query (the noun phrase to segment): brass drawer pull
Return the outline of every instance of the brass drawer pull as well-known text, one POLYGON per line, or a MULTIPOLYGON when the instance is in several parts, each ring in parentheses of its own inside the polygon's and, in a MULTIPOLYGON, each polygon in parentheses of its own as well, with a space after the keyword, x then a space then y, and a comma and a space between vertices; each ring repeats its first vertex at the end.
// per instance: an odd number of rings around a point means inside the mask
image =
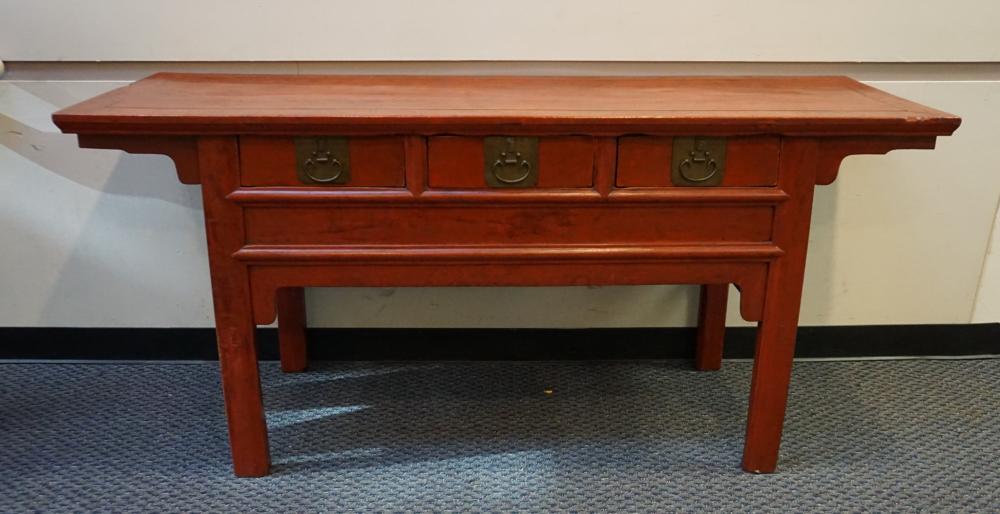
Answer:
POLYGON ((306 137, 295 139, 296 166, 298 177, 303 183, 310 184, 333 185, 349 183, 350 177, 350 159, 349 146, 347 138, 337 137, 306 137))
POLYGON ((315 182, 324 183, 336 182, 343 174, 344 168, 342 164, 339 160, 332 156, 330 152, 324 152, 318 155, 315 151, 312 157, 306 160, 304 164, 304 170, 309 179, 315 182), (313 174, 317 168, 332 170, 332 174, 327 177, 320 177, 313 174))
POLYGON ((721 184, 723 178, 726 155, 726 140, 722 138, 684 137, 678 137, 673 139, 673 161, 671 177, 673 184, 680 186, 716 186, 721 184))
POLYGON ((488 137, 484 139, 485 177, 487 184, 494 187, 529 187, 537 184, 537 176, 538 138, 530 137, 488 137))
POLYGON ((532 169, 530 162, 521 158, 521 153, 516 153, 512 155, 502 152, 500 158, 494 162, 493 169, 493 173, 496 179, 505 184, 517 184, 524 181, 530 176, 532 169), (508 178, 506 175, 508 169, 520 169, 523 173, 516 177, 508 178))

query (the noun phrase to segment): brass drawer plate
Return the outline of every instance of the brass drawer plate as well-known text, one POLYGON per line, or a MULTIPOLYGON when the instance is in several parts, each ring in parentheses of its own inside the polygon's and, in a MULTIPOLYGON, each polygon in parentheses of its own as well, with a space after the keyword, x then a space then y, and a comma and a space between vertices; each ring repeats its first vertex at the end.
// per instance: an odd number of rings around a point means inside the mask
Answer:
POLYGON ((336 185, 345 184, 350 181, 350 156, 348 139, 343 137, 301 137, 294 140, 296 160, 296 169, 299 180, 303 183, 317 185, 336 185))
POLYGON ((673 141, 671 175, 671 180, 675 186, 695 186, 700 187, 717 186, 721 184, 724 176, 726 160, 726 138, 691 137, 675 137, 673 141))
POLYGON ((483 146, 485 161, 485 180, 489 186, 509 188, 536 186, 538 179, 538 149, 539 141, 537 137, 520 137, 500 136, 498 137, 485 137, 483 146))

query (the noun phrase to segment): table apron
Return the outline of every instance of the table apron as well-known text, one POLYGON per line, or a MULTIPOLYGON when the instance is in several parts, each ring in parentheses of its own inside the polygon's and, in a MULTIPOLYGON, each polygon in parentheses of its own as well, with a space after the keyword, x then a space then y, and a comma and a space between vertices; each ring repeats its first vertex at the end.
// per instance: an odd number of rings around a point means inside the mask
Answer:
POLYGON ((775 206, 766 204, 704 205, 610 204, 586 205, 525 205, 469 204, 395 205, 341 205, 334 207, 297 206, 257 206, 244 208, 245 244, 320 245, 483 245, 568 244, 641 245, 675 243, 765 242, 771 240, 775 206))
POLYGON ((256 324, 269 324, 275 320, 275 296, 279 288, 292 287, 405 287, 428 286, 575 286, 666 284, 735 284, 741 291, 741 314, 747 321, 758 321, 762 313, 767 272, 773 260, 780 257, 780 250, 770 246, 771 254, 778 257, 746 257, 743 261, 733 257, 630 258, 555 258, 506 261, 483 258, 476 260, 430 259, 418 260, 380 261, 350 260, 332 261, 252 263, 247 265, 255 320, 256 324))

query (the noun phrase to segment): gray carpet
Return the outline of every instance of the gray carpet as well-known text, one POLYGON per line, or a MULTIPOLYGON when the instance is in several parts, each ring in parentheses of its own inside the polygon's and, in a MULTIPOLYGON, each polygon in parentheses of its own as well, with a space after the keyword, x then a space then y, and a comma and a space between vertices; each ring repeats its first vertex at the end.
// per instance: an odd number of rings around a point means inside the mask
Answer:
POLYGON ((750 368, 747 362, 727 362, 719 373, 694 373, 686 361, 569 363, 376 363, 320 364, 310 373, 283 376, 272 361, 262 365, 274 465, 272 476, 261 479, 232 478, 216 364, 0 364, 0 512, 126 512, 284 512, 397 510, 568 511, 714 511, 999 512, 1000 504, 1000 360, 971 361, 803 362, 796 365, 779 474, 756 476, 738 470, 750 368))

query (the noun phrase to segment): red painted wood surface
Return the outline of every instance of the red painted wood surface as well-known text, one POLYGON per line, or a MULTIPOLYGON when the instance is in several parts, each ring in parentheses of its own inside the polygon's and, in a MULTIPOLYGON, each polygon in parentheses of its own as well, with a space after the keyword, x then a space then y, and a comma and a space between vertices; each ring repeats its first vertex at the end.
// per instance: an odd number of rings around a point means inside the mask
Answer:
POLYGON ((243 210, 225 199, 226 193, 237 187, 239 178, 239 163, 237 142, 235 137, 202 137, 198 145, 199 165, 202 170, 202 186, 209 260, 222 381, 235 475, 241 476, 262 476, 267 474, 270 464, 267 433, 260 388, 255 335, 256 328, 253 321, 248 267, 234 258, 232 254, 243 245, 243 210))
POLYGON ((790 193, 790 200, 776 207, 773 240, 785 253, 773 261, 769 269, 765 294, 763 316, 758 325, 743 462, 743 470, 758 473, 771 473, 776 468, 793 358, 806 256, 812 203, 821 143, 816 139, 790 139, 783 145, 779 170, 779 186, 790 193))
MULTIPOLYGON (((328 187, 403 187, 405 183, 405 162, 403 141, 402 137, 358 137, 349 139, 350 167, 350 180, 345 184, 328 187)), ((302 186, 296 171, 294 142, 291 137, 243 136, 240 140, 242 186, 302 186)))
POLYGON ((115 90, 56 113, 53 120, 65 131, 128 134, 283 133, 385 133, 389 126, 396 133, 502 134, 527 132, 628 134, 633 133, 691 134, 882 135, 939 135, 952 132, 959 125, 959 118, 888 94, 845 77, 542 77, 241 75, 160 73, 125 88, 115 90))
POLYGON ((432 210, 426 204, 395 205, 390 209, 375 205, 346 205, 335 208, 307 206, 285 207, 248 207, 245 211, 247 223, 246 244, 303 244, 358 245, 395 244, 484 245, 509 243, 524 244, 651 244, 658 242, 684 243, 693 241, 720 243, 766 241, 770 239, 773 207, 765 205, 704 206, 700 205, 670 206, 643 204, 622 205, 613 210, 606 206, 482 205, 435 205, 432 210))
POLYGON ((729 284, 707 284, 701 286, 700 295, 696 347, 695 368, 702 371, 720 370, 722 360, 729 284))
POLYGON ((595 256, 589 247, 567 250, 568 256, 560 256, 556 251, 536 252, 521 250, 517 259, 510 261, 502 254, 498 257, 487 255, 477 257, 456 251, 439 256, 412 252, 402 256, 388 248, 348 255, 328 253, 322 250, 315 253, 303 252, 292 255, 280 251, 272 252, 265 248, 248 248, 237 254, 237 258, 250 264, 253 293, 254 318, 259 325, 275 321, 274 295, 278 288, 291 286, 346 287, 395 287, 473 285, 486 286, 626 285, 708 283, 735 283, 741 290, 741 316, 750 322, 761 319, 769 258, 770 252, 745 249, 728 258, 719 257, 708 252, 669 248, 640 250, 612 248, 605 259, 595 256))
POLYGON ((961 121, 956 117, 887 94, 843 77, 391 77, 234 76, 228 75, 160 74, 56 113, 53 120, 65 131, 79 134, 81 146, 167 154, 175 160, 182 182, 202 183, 221 366, 235 473, 243 477, 266 474, 269 460, 253 329, 278 317, 283 370, 302 370, 306 364, 304 287, 368 286, 702 284, 696 368, 717 369, 721 359, 728 283, 740 289, 740 316, 759 323, 743 462, 746 471, 771 473, 776 467, 792 363, 814 185, 833 181, 844 156, 903 148, 933 148, 937 136, 951 134, 961 121), (535 188, 490 189, 484 181, 483 135, 541 135, 539 180, 535 188), (727 177, 719 187, 674 187, 668 182, 671 138, 682 134, 728 138, 727 177), (352 183, 335 188, 297 183, 291 138, 302 135, 351 135, 352 183))
MULTIPOLYGON (((620 138, 616 185, 620 187, 673 187, 671 180, 671 166, 673 138, 656 136, 629 136, 620 138)), ((770 186, 775 185, 780 142, 778 137, 757 136, 727 138, 727 161, 721 186, 741 187, 770 186)))
MULTIPOLYGON (((483 141, 482 137, 436 136, 428 140, 428 184, 434 188, 488 188, 484 171, 484 158, 483 141)), ((590 188, 594 181, 595 138, 578 136, 540 138, 538 152, 538 177, 536 188, 590 188)))
POLYGON ((276 290, 276 307, 279 324, 279 353, 282 372, 300 372, 305 370, 307 366, 306 313, 304 290, 300 287, 284 288, 276 290))

